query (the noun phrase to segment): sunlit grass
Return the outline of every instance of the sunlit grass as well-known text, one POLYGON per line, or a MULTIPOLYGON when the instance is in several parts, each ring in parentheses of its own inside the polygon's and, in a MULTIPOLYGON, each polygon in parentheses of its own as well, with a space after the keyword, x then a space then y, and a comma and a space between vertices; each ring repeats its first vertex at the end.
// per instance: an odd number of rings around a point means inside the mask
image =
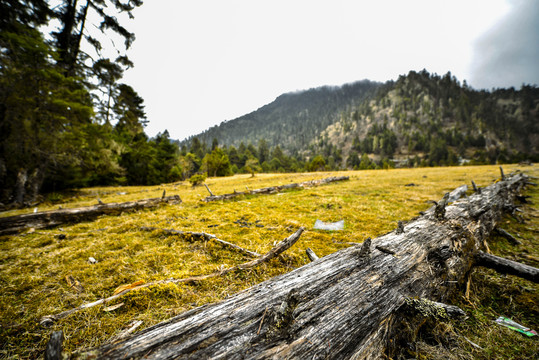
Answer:
MULTIPOLYGON (((0 309, 1 321, 0 338, 5 339, 1 347, 0 357, 38 357, 53 330, 64 330, 65 339, 64 348, 69 352, 102 344, 130 325, 132 320, 143 320, 142 329, 202 304, 218 301, 243 289, 308 263, 304 250, 309 247, 321 257, 349 246, 348 242, 361 242, 368 237, 374 238, 395 228, 398 220, 407 220, 431 206, 427 201, 440 199, 444 193, 473 180, 480 186, 488 185, 500 177, 499 166, 474 167, 430 168, 299 174, 274 174, 240 175, 224 178, 209 178, 206 182, 214 194, 220 194, 311 180, 340 175, 350 176, 350 180, 311 188, 290 190, 278 194, 241 197, 235 200, 205 203, 200 200, 209 195, 205 187, 193 187, 187 182, 147 187, 113 187, 82 189, 72 198, 66 196, 59 202, 38 205, 39 210, 95 205, 98 197, 104 202, 121 202, 161 196, 164 189, 168 195, 179 195, 183 201, 180 205, 166 205, 156 209, 126 213, 119 216, 103 216, 93 221, 0 238, 0 309), (259 253, 266 253, 277 242, 288 236, 302 225, 307 230, 295 245, 281 256, 257 268, 203 281, 192 285, 162 285, 131 292, 106 307, 124 301, 124 306, 107 313, 102 306, 78 312, 59 321, 52 328, 43 328, 38 323, 41 316, 53 314, 111 295, 118 286, 139 281, 147 282, 206 274, 247 261, 247 257, 211 241, 197 241, 155 231, 142 231, 141 226, 211 233, 222 239, 259 253), (345 231, 329 232, 311 229, 316 219, 324 221, 345 220, 345 231), (70 287, 65 278, 70 275, 85 288, 81 293, 70 287), (239 227, 237 220, 247 221, 250 227, 239 227), (90 265, 88 257, 94 257, 99 263, 90 265)), ((538 257, 533 235, 527 235, 531 245, 528 254, 538 257)), ((539 175, 539 166, 526 166, 521 169, 539 175)), ((519 166, 507 166, 503 167, 507 174, 519 166)), ((28 209, 3 215, 34 211, 28 209)))

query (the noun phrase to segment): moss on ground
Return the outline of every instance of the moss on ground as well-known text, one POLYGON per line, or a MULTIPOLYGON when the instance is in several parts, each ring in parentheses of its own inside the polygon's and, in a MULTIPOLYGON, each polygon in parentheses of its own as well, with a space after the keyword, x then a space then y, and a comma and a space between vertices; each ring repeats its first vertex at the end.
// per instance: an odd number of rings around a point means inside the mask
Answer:
MULTIPOLYGON (((164 189, 170 195, 179 194, 184 203, 114 216, 102 216, 94 221, 0 237, 0 354, 0 358, 35 358, 41 356, 52 331, 62 330, 65 336, 64 349, 70 352, 103 344, 128 327, 134 319, 143 321, 140 330, 200 305, 221 300, 241 290, 308 263, 305 249, 310 247, 321 257, 349 246, 348 242, 361 242, 368 237, 374 238, 395 228, 398 220, 408 220, 430 206, 426 201, 440 199, 445 192, 474 180, 479 186, 486 186, 500 177, 498 166, 479 166, 385 170, 334 173, 278 174, 239 175, 225 178, 210 178, 205 181, 215 194, 220 194, 310 180, 339 175, 349 175, 351 180, 302 190, 294 189, 272 195, 246 196, 231 201, 204 203, 199 200, 209 195, 204 187, 193 187, 187 182, 148 187, 114 187, 82 189, 71 195, 54 196, 54 203, 39 205, 39 210, 83 206, 96 204, 98 196, 103 202, 121 202, 161 196, 164 189), (222 239, 259 253, 264 253, 303 225, 307 230, 293 247, 280 256, 254 269, 236 272, 192 284, 154 286, 129 293, 115 302, 74 313, 46 329, 38 324, 42 316, 58 313, 111 295, 121 285, 206 274, 247 261, 247 257, 213 242, 172 235, 157 231, 142 231, 141 226, 211 233, 222 239), (329 232, 311 229, 316 219, 327 221, 345 220, 345 231, 329 232), (69 285, 68 276, 78 281, 83 290, 69 285), (107 307, 124 302, 118 309, 107 311, 107 307), (90 265, 89 257, 95 258, 98 262, 90 265)), ((457 303, 472 316, 464 322, 452 325, 455 332, 467 337, 487 350, 479 355, 474 347, 465 348, 474 356, 489 358, 490 349, 519 346, 518 350, 507 350, 507 354, 537 350, 537 339, 526 339, 492 323, 499 313, 532 327, 539 329, 537 310, 537 285, 481 270, 474 272, 471 300, 457 303), (496 343, 489 348, 489 339, 496 343)), ((533 215, 524 226, 507 217, 507 231, 520 234, 524 244, 516 249, 500 238, 490 244, 493 252, 503 255, 517 256, 518 260, 539 266, 533 259, 539 258, 536 236, 538 230, 537 206, 527 205, 533 215)), ((539 176, 539 166, 521 168, 539 176)), ((3 213, 1 217, 34 210, 27 209, 3 213)), ((539 203, 538 191, 532 189, 534 204, 539 203)), ((506 174, 519 166, 503 166, 506 174)))

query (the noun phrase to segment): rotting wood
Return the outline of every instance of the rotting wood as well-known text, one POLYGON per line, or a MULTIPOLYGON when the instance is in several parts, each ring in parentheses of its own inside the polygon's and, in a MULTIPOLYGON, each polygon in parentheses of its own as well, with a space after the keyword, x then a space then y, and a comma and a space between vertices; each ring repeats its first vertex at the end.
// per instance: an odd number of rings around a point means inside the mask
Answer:
POLYGON ((62 360, 63 340, 64 340, 63 331, 53 331, 51 336, 46 346, 44 357, 45 360, 62 360))
POLYGON ((500 228, 496 228, 495 231, 497 234, 510 241, 512 244, 517 245, 522 245, 522 242, 521 242, 512 235, 505 230, 500 228))
POLYGON ((259 253, 248 250, 237 245, 218 238, 215 235, 202 232, 183 231, 171 229, 166 229, 151 227, 141 227, 140 229, 144 231, 160 231, 166 234, 175 235, 185 236, 186 235, 203 239, 204 240, 208 240, 214 241, 218 243, 223 246, 230 248, 255 258, 261 256, 259 253))
POLYGON ((328 183, 349 180, 349 176, 341 176, 339 177, 332 177, 316 180, 308 181, 300 183, 294 183, 278 186, 269 187, 251 190, 250 191, 247 187, 247 191, 243 192, 236 192, 220 195, 214 195, 210 192, 211 195, 201 200, 207 202, 217 201, 224 200, 228 200, 239 196, 248 195, 271 194, 277 193, 289 189, 300 188, 323 185, 328 183))
POLYGON ((244 270, 253 268, 276 257, 288 249, 297 242, 304 230, 301 226, 296 232, 280 242, 265 254, 251 261, 234 266, 205 275, 200 275, 179 279, 174 278, 146 283, 133 287, 129 287, 121 292, 107 298, 100 299, 91 303, 84 304, 80 306, 57 314, 44 316, 40 320, 40 324, 45 327, 53 325, 55 321, 66 317, 78 311, 86 309, 113 301, 126 294, 132 291, 152 286, 173 283, 192 283, 227 274, 239 270, 244 270))
POLYGON ((69 223, 75 223, 92 220, 102 215, 112 215, 121 213, 127 211, 132 211, 157 207, 164 203, 173 204, 177 204, 181 203, 181 198, 177 195, 167 197, 155 198, 119 203, 103 203, 96 205, 84 207, 63 209, 32 213, 18 215, 7 217, 0 217, 0 235, 6 235, 18 233, 26 229, 34 228, 35 229, 47 228, 69 223))
POLYGON ((76 358, 94 357, 108 359, 118 358, 181 359, 209 358, 246 359, 288 358, 377 359, 391 357, 395 354, 391 340, 398 334, 406 336, 405 328, 398 327, 401 309, 407 298, 423 298, 445 303, 454 295, 474 264, 475 257, 500 219, 504 205, 511 204, 525 182, 526 176, 517 174, 482 189, 481 194, 475 194, 446 206, 444 219, 436 219, 432 212, 407 223, 404 233, 397 235, 394 231, 372 240, 372 246, 395 249, 395 257, 373 250, 367 258, 358 256, 359 248, 354 246, 326 256, 297 269, 254 286, 220 302, 193 309, 169 320, 146 329, 122 341, 72 355, 76 358))
POLYGON ((461 319, 465 317, 466 313, 460 308, 454 305, 450 305, 438 302, 432 301, 428 299, 422 298, 406 298, 405 301, 405 306, 410 312, 410 310, 418 313, 425 317, 429 317, 437 319, 447 319, 451 318, 456 319, 461 319))
POLYGON ((476 265, 485 267, 490 268, 497 271, 497 272, 514 275, 534 282, 539 284, 539 269, 528 265, 517 262, 480 251, 476 255, 476 265))

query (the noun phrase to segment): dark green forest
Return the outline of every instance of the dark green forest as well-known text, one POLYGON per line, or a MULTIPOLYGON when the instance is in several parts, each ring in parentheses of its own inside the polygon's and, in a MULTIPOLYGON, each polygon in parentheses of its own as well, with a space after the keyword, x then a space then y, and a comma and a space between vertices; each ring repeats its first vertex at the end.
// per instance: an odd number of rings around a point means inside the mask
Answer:
POLYGON ((132 87, 121 82, 124 71, 134 66, 125 53, 136 37, 117 21, 117 14, 123 13, 131 17, 142 4, 141 0, 103 0, 85 1, 67 0, 52 8, 50 2, 45 0, 7 1, 1 0, 0 5, 0 186, 0 201, 4 207, 28 205, 38 201, 39 194, 86 186, 116 184, 153 184, 178 180, 181 176, 178 147, 166 130, 150 140, 143 130, 147 122, 143 100, 132 87), (99 38, 115 33, 124 40, 122 49, 117 49, 120 55, 113 59, 102 57, 103 48, 99 38), (100 21, 92 23, 88 20, 91 13, 100 21), (48 32, 40 29, 56 28, 48 32))
POLYGON ((453 165, 466 163, 487 164, 539 160, 539 89, 534 85, 524 85, 519 89, 474 90, 448 73, 442 76, 424 71, 403 75, 396 81, 381 83, 365 80, 337 87, 324 87, 281 95, 273 102, 251 113, 211 128, 203 133, 180 142, 170 138, 166 129, 151 139, 144 131, 148 121, 143 100, 134 88, 122 82, 124 72, 135 66, 126 55, 136 36, 117 20, 120 13, 132 18, 142 4, 142 0, 60 0, 54 7, 46 0, 0 0, 0 208, 29 206, 63 190, 98 185, 150 185, 191 179, 193 184, 203 181, 206 176, 225 176, 237 173, 282 172, 383 168, 405 166, 453 165), (101 38, 114 35, 124 39, 114 58, 106 58, 101 38))

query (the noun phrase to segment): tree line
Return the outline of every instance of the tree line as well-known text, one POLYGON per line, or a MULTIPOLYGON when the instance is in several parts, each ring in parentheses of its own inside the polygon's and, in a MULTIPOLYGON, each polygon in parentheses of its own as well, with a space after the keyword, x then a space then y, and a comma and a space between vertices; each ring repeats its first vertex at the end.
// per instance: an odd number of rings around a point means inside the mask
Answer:
POLYGON ((132 87, 121 82, 124 71, 134 66, 125 53, 136 37, 116 19, 122 14, 132 18, 135 10, 143 4, 141 0, 64 0, 51 5, 49 1, 41 0, 0 1, 0 189, 0 202, 5 206, 22 206, 35 202, 41 193, 86 186, 116 184, 155 184, 180 178, 178 148, 166 130, 150 140, 143 130, 147 123, 143 100, 132 87), (101 39, 113 33, 119 35, 125 42, 115 58, 106 58, 101 39), (99 19, 91 25, 88 19, 99 19))

